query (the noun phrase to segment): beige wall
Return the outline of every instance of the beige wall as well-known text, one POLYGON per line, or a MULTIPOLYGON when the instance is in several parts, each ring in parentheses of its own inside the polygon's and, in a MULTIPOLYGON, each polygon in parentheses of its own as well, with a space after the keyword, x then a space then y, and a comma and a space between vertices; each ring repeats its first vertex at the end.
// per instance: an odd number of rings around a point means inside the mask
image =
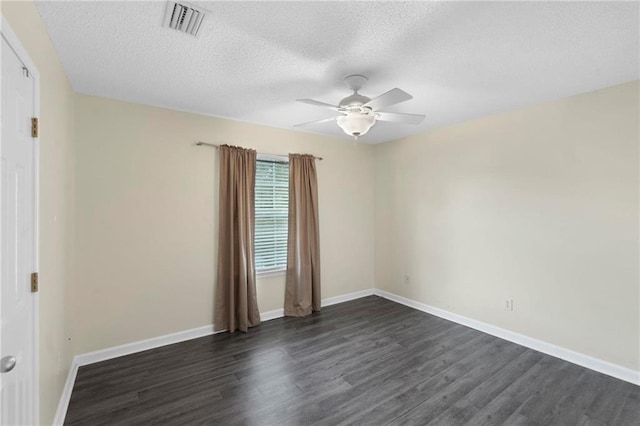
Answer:
MULTIPOLYGON (((74 352, 83 353, 169 333, 212 324, 217 232, 217 150, 193 145, 198 140, 251 147, 266 153, 304 152, 324 157, 317 165, 319 185, 323 298, 372 288, 374 283, 373 190, 373 147, 341 140, 81 95, 76 95, 77 283, 72 291, 74 352)), ((258 279, 258 302, 262 312, 282 308, 284 293, 284 276, 258 279)))
POLYGON ((71 361, 71 354, 67 340, 67 320, 65 309, 67 288, 72 278, 72 255, 74 199, 74 181, 73 121, 73 92, 40 17, 32 2, 10 2, 2 1, 1 6, 3 14, 38 68, 41 77, 40 136, 39 264, 40 282, 39 302, 40 306, 40 384, 41 420, 43 424, 51 424, 71 361))
POLYGON ((375 178, 376 218, 376 287, 443 309, 498 326, 636 370, 640 370, 638 202, 639 83, 635 82, 525 109, 489 117, 377 146, 375 178), (514 298, 514 312, 504 309, 504 298, 514 298), (410 275, 410 284, 404 284, 404 275, 410 275))

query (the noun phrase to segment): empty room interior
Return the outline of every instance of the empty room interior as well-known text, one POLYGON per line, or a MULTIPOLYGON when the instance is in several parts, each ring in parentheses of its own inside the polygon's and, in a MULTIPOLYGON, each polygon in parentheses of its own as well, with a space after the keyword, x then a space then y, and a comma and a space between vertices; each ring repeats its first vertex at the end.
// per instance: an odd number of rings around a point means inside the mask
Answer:
POLYGON ((230 1, 1 1, 2 24, 1 270, 0 419, 1 425, 638 425, 640 420, 640 2, 230 1))

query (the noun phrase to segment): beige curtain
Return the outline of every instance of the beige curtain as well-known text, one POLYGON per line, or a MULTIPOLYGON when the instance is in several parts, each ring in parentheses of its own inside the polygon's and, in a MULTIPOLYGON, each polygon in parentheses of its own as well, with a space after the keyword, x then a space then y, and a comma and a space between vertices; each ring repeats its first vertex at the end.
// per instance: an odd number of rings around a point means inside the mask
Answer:
POLYGON ((287 266, 284 312, 285 316, 305 316, 321 309, 319 229, 317 177, 314 157, 309 155, 289 154, 289 200, 287 266))
POLYGON ((254 201, 256 162, 256 151, 223 145, 219 149, 219 212, 217 276, 215 302, 215 315, 214 322, 216 330, 241 331, 246 332, 248 328, 260 324, 260 317, 256 296, 254 254, 254 201))

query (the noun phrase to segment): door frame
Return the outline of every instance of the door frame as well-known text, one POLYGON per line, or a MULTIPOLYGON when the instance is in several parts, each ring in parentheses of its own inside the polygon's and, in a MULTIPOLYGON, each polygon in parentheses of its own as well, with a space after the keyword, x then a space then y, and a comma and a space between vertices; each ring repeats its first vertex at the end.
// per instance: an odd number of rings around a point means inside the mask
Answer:
MULTIPOLYGON (((33 96, 34 108, 34 116, 40 118, 40 74, 36 65, 3 15, 1 18, 0 31, 1 35, 17 56, 27 68, 33 78, 34 84, 33 96)), ((40 357, 39 342, 39 291, 33 294, 32 304, 33 336, 34 339, 33 346, 35 352, 32 369, 34 376, 34 410, 33 417, 38 423, 40 420, 40 380, 39 361, 40 357)), ((34 272, 39 272, 39 157, 39 137, 32 138, 34 143, 33 160, 34 195, 33 206, 34 210, 33 237, 34 251, 33 256, 34 268, 34 272)), ((42 129, 38 128, 38 137, 42 129)))

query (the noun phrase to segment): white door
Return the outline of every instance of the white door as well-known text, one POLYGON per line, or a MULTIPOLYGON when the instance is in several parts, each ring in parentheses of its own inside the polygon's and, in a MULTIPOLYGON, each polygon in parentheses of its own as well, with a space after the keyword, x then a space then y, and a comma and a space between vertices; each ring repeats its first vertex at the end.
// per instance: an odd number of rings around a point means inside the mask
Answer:
POLYGON ((1 196, 0 203, 1 217, 0 240, 1 263, 0 268, 1 280, 0 307, 1 332, 0 339, 0 425, 36 425, 36 390, 35 315, 35 296, 31 291, 31 274, 34 270, 36 245, 35 240, 35 139, 31 137, 31 118, 35 112, 34 93, 34 81, 6 40, 2 37, 1 58, 1 152, 0 174, 1 196))

